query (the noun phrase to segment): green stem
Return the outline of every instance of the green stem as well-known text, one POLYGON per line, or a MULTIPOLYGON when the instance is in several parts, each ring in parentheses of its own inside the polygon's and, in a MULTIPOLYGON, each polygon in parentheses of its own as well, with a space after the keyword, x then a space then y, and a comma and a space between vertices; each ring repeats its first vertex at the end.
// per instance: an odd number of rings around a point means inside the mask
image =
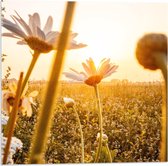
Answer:
POLYGON ((160 69, 161 69, 163 77, 164 77, 165 83, 165 88, 162 89, 163 102, 162 103, 162 110, 161 125, 162 129, 161 130, 161 145, 160 160, 164 162, 164 161, 168 161, 168 156, 167 152, 168 148, 167 138, 168 128, 168 123, 167 116, 168 118, 168 113, 166 109, 167 101, 166 97, 167 87, 167 57, 165 53, 158 52, 154 54, 153 55, 155 59, 155 62, 160 69))
POLYGON ((42 107, 41 107, 39 112, 37 124, 32 143, 32 146, 29 158, 29 163, 32 164, 40 164, 45 163, 44 158, 44 152, 47 140, 48 134, 50 130, 51 122, 54 112, 55 101, 57 97, 58 93, 59 80, 62 70, 64 62, 65 57, 65 53, 66 47, 68 43, 68 39, 70 31, 71 24, 74 12, 76 2, 70 1, 68 1, 65 13, 65 16, 62 28, 62 30, 58 43, 57 51, 55 56, 54 57, 53 63, 49 79, 49 81, 46 88, 45 94, 45 98, 44 98, 42 107))
POLYGON ((98 148, 94 162, 97 163, 99 160, 100 155, 102 146, 102 141, 103 127, 103 126, 102 111, 101 106, 99 94, 98 87, 97 85, 94 86, 96 97, 98 110, 99 122, 100 130, 100 134, 98 148))
POLYGON ((40 54, 40 53, 35 51, 33 55, 33 57, 29 67, 25 76, 22 87, 21 94, 23 94, 23 92, 28 81, 33 69, 34 69, 34 67, 40 54))
POLYGON ((76 108, 74 105, 74 109, 78 123, 80 131, 81 139, 81 148, 82 148, 81 152, 82 156, 81 159, 81 163, 84 163, 84 139, 83 134, 82 127, 79 116, 77 112, 76 108))
POLYGON ((108 155, 109 162, 112 162, 112 159, 109 147, 108 148, 108 143, 106 143, 105 147, 106 145, 106 148, 108 155))
POLYGON ((8 127, 9 127, 9 129, 7 133, 7 141, 5 146, 4 153, 3 164, 6 164, 9 152, 11 142, 15 126, 17 115, 18 111, 18 107, 20 99, 21 93, 21 88, 23 77, 23 72, 21 72, 17 87, 16 96, 15 95, 14 105, 12 109, 12 111, 10 115, 11 120, 8 127))

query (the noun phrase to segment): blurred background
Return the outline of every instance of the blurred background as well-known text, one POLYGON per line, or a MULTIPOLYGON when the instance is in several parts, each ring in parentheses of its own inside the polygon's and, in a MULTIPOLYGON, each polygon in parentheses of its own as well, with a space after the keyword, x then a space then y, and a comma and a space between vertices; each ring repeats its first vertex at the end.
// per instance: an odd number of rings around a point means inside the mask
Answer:
MULTIPOLYGON (((118 71, 111 77, 104 81, 109 81, 113 79, 127 79, 134 82, 155 81, 160 81, 162 78, 159 71, 155 72, 156 71, 143 70, 143 67, 138 64, 135 55, 135 50, 138 39, 146 33, 155 32, 167 34, 168 32, 168 3, 164 3, 164 1, 153 1, 153 4, 149 1, 133 2, 126 1, 116 3, 116 1, 78 1, 73 22, 72 31, 80 34, 75 38, 77 42, 87 44, 87 47, 77 50, 68 51, 64 71, 68 71, 70 66, 71 67, 81 71, 81 63, 90 57, 98 64, 102 58, 111 58, 111 61, 118 65, 119 65, 118 71)), ((47 2, 42 0, 36 0, 35 4, 33 0, 7 0, 3 2, 6 9, 5 18, 12 20, 9 15, 15 14, 14 10, 16 10, 25 21, 28 22, 28 14, 32 14, 37 11, 40 15, 42 26, 44 25, 48 16, 50 15, 54 18, 53 30, 60 31, 62 23, 63 14, 65 5, 65 1, 48 0, 47 2)), ((20 71, 26 71, 31 60, 31 56, 29 48, 26 46, 21 46, 16 44, 17 40, 4 37, 2 39, 2 53, 7 54, 6 60, 3 64, 3 70, 2 78, 5 74, 5 71, 8 65, 12 68, 10 78, 18 78, 20 71)), ((49 54, 41 55, 39 60, 31 76, 30 80, 44 80, 48 79, 49 67, 51 64, 51 60, 54 52, 50 52, 49 54)), ((2 28, 3 33, 7 31, 2 28)), ((63 80, 67 79, 62 75, 63 80)))

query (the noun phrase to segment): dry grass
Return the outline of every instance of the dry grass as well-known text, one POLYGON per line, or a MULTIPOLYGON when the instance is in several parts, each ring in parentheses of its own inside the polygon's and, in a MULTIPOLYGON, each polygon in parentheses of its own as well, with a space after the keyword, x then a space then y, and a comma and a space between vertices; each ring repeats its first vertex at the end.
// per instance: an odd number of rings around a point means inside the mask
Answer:
MULTIPOLYGON (((126 162, 149 161, 159 161, 160 145, 160 126, 161 104, 162 100, 161 91, 161 84, 147 83, 136 84, 120 82, 119 84, 105 83, 99 84, 101 101, 103 110, 103 122, 104 132, 108 137, 108 144, 113 156, 113 162, 126 162)), ((98 116, 96 110, 96 103, 93 88, 90 87, 83 84, 67 83, 61 83, 58 102, 55 102, 55 115, 53 119, 53 124, 46 148, 46 152, 45 157, 46 163, 79 163, 81 157, 80 136, 79 127, 75 116, 75 112, 71 109, 67 109, 62 102, 62 97, 70 97, 75 100, 77 109, 81 122, 84 134, 85 152, 85 162, 93 162, 93 159, 97 145, 96 138, 98 131, 98 116)), ((25 163, 27 159, 34 127, 36 123, 36 119, 39 107, 42 103, 42 96, 45 84, 38 83, 30 83, 30 89, 31 91, 35 89, 39 91, 40 95, 36 98, 37 106, 34 110, 33 116, 29 118, 21 116, 19 117, 15 131, 15 136, 23 141, 23 150, 17 153, 14 157, 15 163, 25 163)), ((106 162, 106 157, 102 150, 101 162, 106 162)))

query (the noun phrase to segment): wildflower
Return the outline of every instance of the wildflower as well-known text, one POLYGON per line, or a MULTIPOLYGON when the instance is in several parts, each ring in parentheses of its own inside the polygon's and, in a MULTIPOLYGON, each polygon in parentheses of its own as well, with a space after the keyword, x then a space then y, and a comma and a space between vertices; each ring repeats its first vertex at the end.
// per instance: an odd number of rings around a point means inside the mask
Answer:
MULTIPOLYGON (((102 136, 102 140, 105 142, 109 141, 108 140, 108 136, 107 135, 103 133, 102 136)), ((97 133, 97 138, 96 136, 97 141, 98 141, 100 137, 100 133, 97 133)))
MULTIPOLYGON (((16 138, 17 137, 12 137, 11 145, 10 148, 7 161, 7 164, 13 164, 13 159, 12 159, 14 154, 16 153, 17 149, 21 149, 23 146, 23 144, 20 139, 16 138)), ((4 150, 6 145, 7 139, 7 138, 3 136, 3 133, 1 133, 1 157, 3 160, 4 154, 4 150)))
MULTIPOLYGON (((60 34, 58 31, 53 31, 51 30, 53 25, 53 18, 50 16, 49 16, 45 25, 43 29, 41 29, 41 24, 40 17, 38 13, 34 13, 33 15, 29 15, 29 24, 26 23, 20 16, 16 11, 17 16, 13 15, 11 16, 14 21, 14 23, 4 18, 2 18, 2 26, 6 28, 8 30, 12 32, 10 33, 4 33, 1 35, 18 39, 20 40, 16 43, 22 45, 27 45, 33 50, 39 53, 47 53, 51 51, 52 50, 57 49, 57 44, 60 34)), ((71 33, 70 39, 71 39, 70 43, 67 49, 74 49, 81 48, 87 46, 87 45, 80 43, 79 44, 73 39, 79 34, 75 33, 71 33)))
POLYGON ((79 81, 86 83, 86 84, 94 87, 96 96, 98 112, 99 117, 100 133, 100 137, 99 141, 98 148, 94 162, 98 162, 102 146, 102 141, 103 127, 103 123, 102 112, 98 88, 97 84, 101 82, 101 80, 109 76, 113 73, 115 72, 118 67, 119 66, 113 65, 114 64, 110 63, 110 59, 108 59, 104 58, 100 63, 98 68, 96 68, 93 60, 91 59, 93 58, 88 58, 90 59, 85 61, 88 63, 82 63, 83 67, 85 71, 83 72, 79 72, 71 68, 69 69, 73 72, 64 72, 64 75, 69 78, 74 80, 79 81))
POLYGON ((2 125, 6 125, 8 121, 9 117, 5 115, 2 113, 1 116, 1 123, 2 125))
POLYGON ((83 72, 79 72, 71 68, 69 69, 73 72, 64 72, 64 75, 69 78, 74 80, 83 82, 87 84, 87 85, 94 86, 101 82, 101 80, 109 76, 113 73, 115 72, 118 67, 117 65, 112 65, 114 64, 110 63, 110 59, 105 59, 107 58, 102 59, 98 68, 96 68, 93 60, 91 59, 93 58, 88 58, 90 59, 85 61, 88 63, 82 63, 82 65, 85 71, 83 72))
MULTIPOLYGON (((167 37, 163 34, 158 34, 150 33, 152 34, 147 34, 141 38, 138 42, 136 50, 136 56, 140 64, 144 66, 144 68, 149 68, 147 69, 155 70, 159 68, 157 64, 156 65, 156 60, 154 56, 154 54, 163 52, 167 57, 167 37)), ((159 54, 158 54, 158 56, 162 56, 159 54)))
MULTIPOLYGON (((2 108, 4 112, 5 112, 8 116, 11 110, 10 108, 13 106, 15 97, 16 89, 16 83, 12 82, 9 85, 9 90, 3 90, 2 93, 2 108)), ((30 117, 32 115, 32 111, 31 104, 35 105, 35 103, 33 101, 33 97, 35 97, 39 94, 38 93, 37 91, 32 91, 34 92, 29 93, 27 97, 25 95, 26 90, 25 90, 20 100, 19 105, 19 110, 23 113, 21 114, 26 115, 30 117)))
POLYGON ((75 103, 75 101, 71 98, 64 97, 63 100, 67 108, 73 107, 73 106, 75 103))

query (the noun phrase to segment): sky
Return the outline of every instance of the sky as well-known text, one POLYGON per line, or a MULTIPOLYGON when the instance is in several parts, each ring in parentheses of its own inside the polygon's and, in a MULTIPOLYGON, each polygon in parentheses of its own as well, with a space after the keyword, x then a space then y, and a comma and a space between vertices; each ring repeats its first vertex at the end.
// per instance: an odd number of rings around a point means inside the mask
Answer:
MULTIPOLYGON (((160 1, 160 3, 156 3, 155 1, 145 1, 141 2, 137 1, 100 1, 96 0, 92 1, 78 1, 76 7, 75 13, 72 26, 72 31, 79 34, 76 38, 77 42, 87 44, 88 46, 84 48, 75 50, 67 51, 64 71, 69 71, 69 66, 79 71, 84 69, 82 69, 81 63, 90 57, 98 64, 103 58, 110 58, 112 62, 119 66, 116 73, 107 79, 107 81, 114 79, 127 79, 131 81, 152 81, 161 80, 162 78, 160 71, 152 71, 144 69, 138 63, 135 57, 136 42, 145 34, 153 32, 158 33, 168 34, 168 3, 160 1)), ((54 18, 53 30, 61 31, 62 20, 64 15, 65 1, 51 0, 5 0, 4 5, 6 8, 5 18, 12 20, 9 16, 15 14, 15 10, 19 13, 24 20, 28 23, 28 14, 32 14, 37 11, 40 15, 42 24, 43 26, 48 16, 50 15, 54 18)), ((31 60, 31 56, 29 46, 16 45, 17 39, 2 37, 2 53, 7 54, 8 55, 2 65, 3 69, 2 78, 4 77, 7 66, 10 66, 12 70, 10 78, 18 78, 21 71, 26 72, 31 60)), ((49 53, 41 55, 35 67, 30 79, 35 80, 43 79, 47 81, 52 59, 54 55, 53 51, 49 53)), ((3 27, 2 32, 8 32, 3 27)), ((61 79, 66 79, 63 75, 61 79)))

